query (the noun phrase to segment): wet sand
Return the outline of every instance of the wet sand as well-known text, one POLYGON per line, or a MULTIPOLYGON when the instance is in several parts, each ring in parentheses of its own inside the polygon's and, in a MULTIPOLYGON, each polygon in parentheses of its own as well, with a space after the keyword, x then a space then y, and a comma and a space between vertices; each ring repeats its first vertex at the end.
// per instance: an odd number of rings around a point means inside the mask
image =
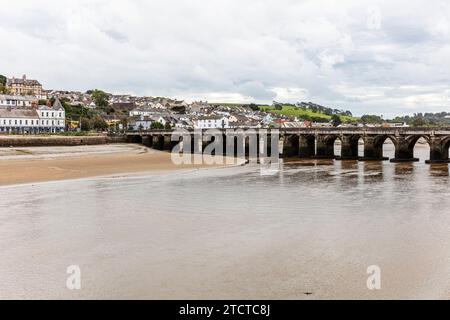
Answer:
POLYGON ((153 150, 137 144, 115 144, 111 145, 80 146, 74 147, 33 147, 11 148, 0 148, 0 185, 9 185, 75 179, 122 174, 130 174, 148 172, 167 172, 167 171, 218 167, 222 165, 193 165, 177 165, 172 162, 170 153, 153 150))

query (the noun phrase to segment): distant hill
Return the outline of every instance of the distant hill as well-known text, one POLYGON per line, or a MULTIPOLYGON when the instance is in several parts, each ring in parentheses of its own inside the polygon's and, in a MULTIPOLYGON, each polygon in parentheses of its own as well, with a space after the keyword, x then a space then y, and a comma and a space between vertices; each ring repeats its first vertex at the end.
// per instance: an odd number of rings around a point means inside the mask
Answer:
POLYGON ((333 115, 338 115, 342 121, 347 123, 352 122, 356 122, 360 120, 360 118, 354 117, 350 111, 335 109, 326 107, 310 102, 303 102, 295 104, 287 104, 274 102, 272 106, 266 105, 260 105, 259 109, 264 112, 268 112, 276 114, 283 115, 291 117, 296 117, 302 120, 307 120, 317 122, 329 122, 333 115))
POLYGON ((397 117, 392 121, 399 122, 403 122, 413 126, 421 127, 422 126, 435 126, 437 127, 450 126, 450 112, 440 112, 438 113, 417 113, 412 116, 407 116, 397 117))

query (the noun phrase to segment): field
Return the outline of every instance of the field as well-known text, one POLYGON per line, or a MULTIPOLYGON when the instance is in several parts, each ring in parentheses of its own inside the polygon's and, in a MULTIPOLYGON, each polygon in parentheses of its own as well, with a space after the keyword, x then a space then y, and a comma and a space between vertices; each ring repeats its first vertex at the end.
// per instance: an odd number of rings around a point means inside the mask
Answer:
MULTIPOLYGON (((292 106, 282 106, 282 110, 278 110, 271 106, 259 106, 261 111, 274 113, 275 114, 279 114, 288 116, 297 117, 304 120, 310 120, 318 122, 327 122, 331 120, 331 116, 327 115, 323 113, 314 112, 311 110, 299 108, 292 106)), ((356 117, 344 116, 340 116, 342 121, 347 123, 352 122, 356 122, 360 119, 356 117)))

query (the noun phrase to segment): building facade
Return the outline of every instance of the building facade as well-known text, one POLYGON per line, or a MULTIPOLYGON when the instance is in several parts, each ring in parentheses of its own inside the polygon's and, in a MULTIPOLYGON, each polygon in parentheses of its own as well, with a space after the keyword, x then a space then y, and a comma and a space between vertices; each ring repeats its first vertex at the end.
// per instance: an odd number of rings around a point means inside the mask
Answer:
POLYGON ((41 105, 37 107, 27 108, 0 108, 0 133, 25 134, 53 133, 64 132, 65 130, 65 111, 60 102, 56 100, 53 106, 45 106, 41 105))
POLYGON ((35 134, 39 133, 39 117, 36 109, 0 109, 0 133, 24 133, 35 134))
POLYGON ((202 117, 199 117, 195 122, 195 128, 200 129, 215 129, 230 128, 228 118, 224 117, 214 116, 206 116, 202 117))
POLYGON ((7 79, 6 86, 10 93, 14 95, 32 95, 40 98, 45 96, 41 85, 38 80, 27 79, 26 74, 21 78, 15 78, 7 79))
POLYGON ((156 121, 151 117, 142 115, 140 116, 134 117, 130 123, 129 127, 131 127, 129 129, 136 131, 143 130, 147 130, 151 129, 152 124, 156 121))
POLYGON ((65 126, 65 110, 59 100, 60 99, 56 99, 53 106, 40 105, 37 111, 39 116, 40 122, 40 132, 49 133, 64 132, 65 126))
POLYGON ((0 108, 30 108, 33 106, 38 104, 38 99, 32 96, 24 96, 4 95, 0 95, 0 108))

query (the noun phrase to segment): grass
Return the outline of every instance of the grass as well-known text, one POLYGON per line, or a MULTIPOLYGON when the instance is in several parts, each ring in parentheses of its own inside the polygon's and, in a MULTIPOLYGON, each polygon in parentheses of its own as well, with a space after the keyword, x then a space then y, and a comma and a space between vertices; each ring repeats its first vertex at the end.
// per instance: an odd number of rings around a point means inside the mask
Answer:
MULTIPOLYGON (((311 111, 313 110, 299 108, 292 106, 283 106, 282 110, 277 110, 271 106, 260 106, 260 110, 264 112, 268 112, 287 116, 296 117, 300 119, 311 120, 319 122, 327 122, 331 120, 331 116, 321 113, 311 111)), ((344 116, 340 116, 342 121, 347 123, 352 122, 356 122, 360 119, 356 117, 344 116)))

